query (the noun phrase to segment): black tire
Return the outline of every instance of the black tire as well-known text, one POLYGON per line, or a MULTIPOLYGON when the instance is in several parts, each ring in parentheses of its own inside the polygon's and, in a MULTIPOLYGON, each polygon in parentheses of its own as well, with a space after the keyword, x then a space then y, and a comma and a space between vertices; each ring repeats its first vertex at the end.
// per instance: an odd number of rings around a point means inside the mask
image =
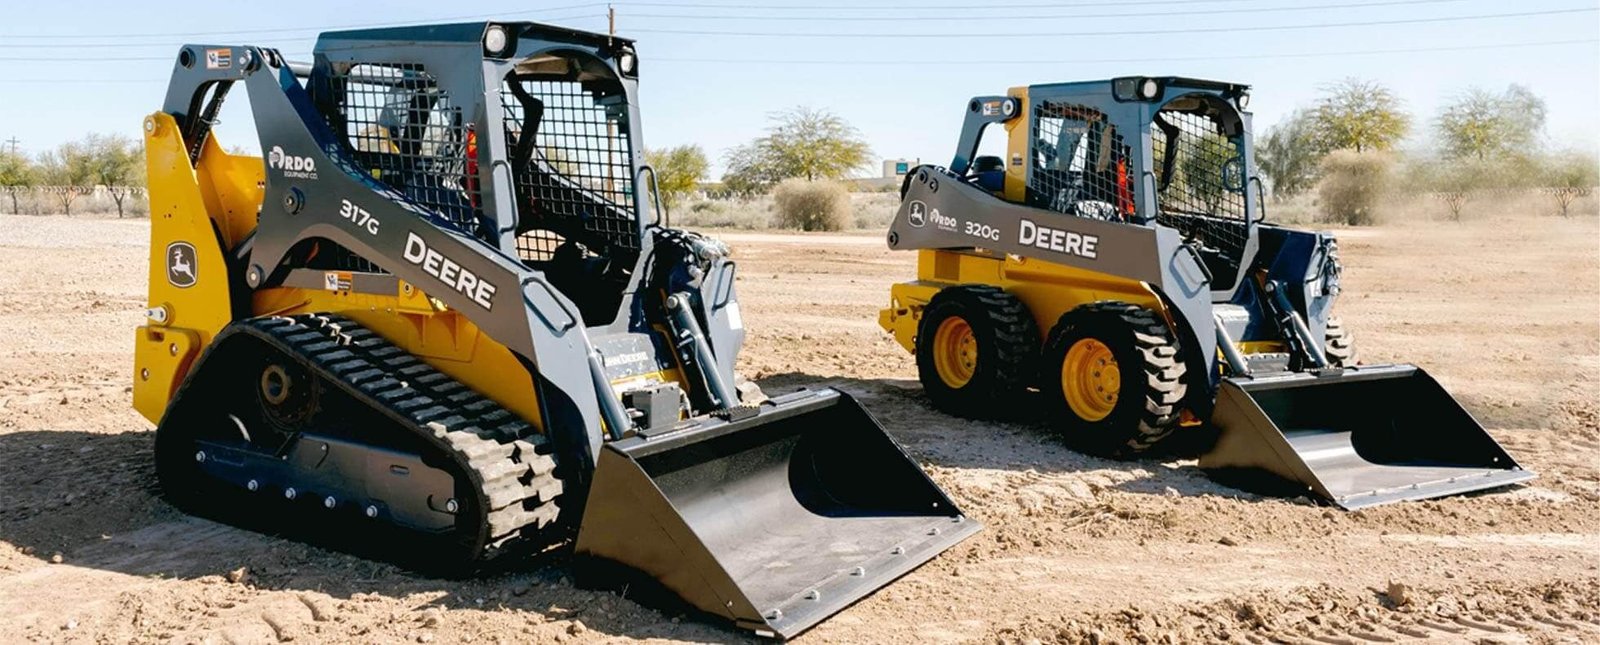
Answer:
POLYGON ((1326 324, 1324 352, 1330 367, 1343 368, 1357 366, 1358 356, 1352 335, 1344 328, 1340 319, 1336 317, 1330 317, 1326 324))
POLYGON ((1187 369, 1177 340, 1167 324, 1152 310, 1123 302, 1103 301, 1080 306, 1062 316, 1052 330, 1045 346, 1038 382, 1052 423, 1061 431, 1070 445, 1084 453, 1119 459, 1130 458, 1150 450, 1178 427, 1178 421, 1188 389, 1184 378, 1187 369), (1073 408, 1063 387, 1063 365, 1071 348, 1088 338, 1099 342, 1115 359, 1119 384, 1111 408, 1101 418, 1086 418, 1073 408))
POLYGON ((1030 312, 1017 298, 996 287, 984 285, 964 285, 944 289, 934 296, 923 312, 917 334, 916 351, 919 379, 935 407, 948 413, 969 418, 995 418, 1007 409, 1007 404, 1030 385, 1040 344, 1038 328, 1030 312), (967 323, 976 342, 976 359, 971 378, 960 384, 948 382, 940 373, 935 356, 935 339, 940 326, 953 318, 967 323))

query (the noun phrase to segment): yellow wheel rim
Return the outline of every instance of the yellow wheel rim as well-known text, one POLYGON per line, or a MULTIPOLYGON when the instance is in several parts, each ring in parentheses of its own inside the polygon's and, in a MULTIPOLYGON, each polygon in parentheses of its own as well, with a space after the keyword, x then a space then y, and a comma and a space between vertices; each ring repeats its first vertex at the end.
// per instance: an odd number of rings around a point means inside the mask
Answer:
POLYGON ((958 389, 967 385, 972 379, 976 371, 978 356, 978 343, 971 326, 964 320, 958 317, 950 317, 941 322, 934 334, 932 352, 936 370, 942 381, 951 388, 958 389))
POLYGON ((1085 338, 1078 341, 1069 348, 1061 367, 1061 386, 1063 394, 1072 412, 1085 421, 1095 422, 1106 418, 1116 406, 1120 393, 1120 372, 1117 361, 1108 346, 1094 338, 1085 338))

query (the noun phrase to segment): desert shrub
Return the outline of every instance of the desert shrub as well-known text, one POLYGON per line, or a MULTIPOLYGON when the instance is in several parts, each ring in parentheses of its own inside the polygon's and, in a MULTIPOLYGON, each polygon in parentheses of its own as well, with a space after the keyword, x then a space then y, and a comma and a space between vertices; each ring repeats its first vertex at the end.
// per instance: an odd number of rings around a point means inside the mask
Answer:
POLYGON ((1389 191, 1393 160, 1388 154, 1377 152, 1358 152, 1351 150, 1339 150, 1327 155, 1322 162, 1322 178, 1318 185, 1318 200, 1324 221, 1352 225, 1370 225, 1377 222, 1377 209, 1389 191))
POLYGON ((1305 226, 1315 223, 1318 218, 1319 206, 1315 190, 1309 190, 1287 197, 1276 197, 1264 206, 1264 214, 1267 220, 1277 224, 1305 226))
POLYGON ((854 224, 850 195, 844 187, 834 182, 788 179, 779 184, 773 194, 779 227, 807 231, 839 231, 850 227, 854 224))
POLYGON ((771 199, 742 199, 726 198, 724 199, 707 199, 690 203, 688 207, 674 210, 672 225, 690 228, 718 228, 755 230, 771 228, 771 199))
POLYGON ((900 205, 900 199, 897 191, 893 193, 872 192, 868 193, 855 193, 851 195, 854 212, 853 227, 857 229, 886 231, 897 213, 900 205))
POLYGON ((1546 192, 1552 197, 1558 208, 1557 213, 1564 217, 1571 213, 1573 203, 1593 194, 1594 189, 1600 182, 1600 168, 1593 153, 1566 151, 1551 156, 1546 163, 1549 187, 1546 192))

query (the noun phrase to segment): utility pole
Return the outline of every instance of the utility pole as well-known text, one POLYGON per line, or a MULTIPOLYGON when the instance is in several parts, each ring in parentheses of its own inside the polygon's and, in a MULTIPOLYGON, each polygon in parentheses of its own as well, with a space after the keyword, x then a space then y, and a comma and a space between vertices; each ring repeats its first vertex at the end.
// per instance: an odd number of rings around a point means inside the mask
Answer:
POLYGON ((9 139, 3 142, 9 144, 11 154, 14 155, 17 153, 17 147, 20 142, 14 135, 9 139))
MULTIPOLYGON (((615 121, 607 118, 606 160, 602 167, 605 174, 606 190, 615 191, 615 179, 612 166, 616 158, 613 146, 617 136, 617 129, 615 121)), ((616 15, 613 5, 607 4, 608 28, 608 48, 614 48, 614 40, 616 33, 615 19, 616 15)))

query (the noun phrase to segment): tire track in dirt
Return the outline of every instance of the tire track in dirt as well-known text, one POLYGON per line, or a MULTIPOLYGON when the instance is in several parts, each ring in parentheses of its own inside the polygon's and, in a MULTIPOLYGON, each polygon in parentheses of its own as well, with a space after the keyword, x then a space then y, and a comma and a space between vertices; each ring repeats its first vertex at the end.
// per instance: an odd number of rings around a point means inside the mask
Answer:
MULTIPOLYGON (((1366 230, 1346 245, 1349 285, 1339 310, 1368 355, 1417 361, 1439 376, 1522 462, 1543 475, 1531 487, 1345 513, 1294 500, 1260 498, 1214 484, 1184 458, 1115 462, 1078 455, 1031 420, 971 422, 933 413, 915 380, 914 361, 873 323, 892 283, 915 275, 914 254, 888 253, 877 236, 733 236, 749 338, 740 364, 770 391, 828 382, 857 394, 963 509, 988 529, 803 636, 808 642, 1161 642, 1207 642, 1226 636, 1241 642, 1600 642, 1600 422, 1592 392, 1597 360, 1592 313, 1579 308, 1504 306, 1543 287, 1529 267, 1558 267, 1575 292, 1596 293, 1595 220, 1539 220, 1517 227, 1518 243, 1481 262, 1460 262, 1505 226, 1453 225, 1437 232, 1400 227, 1366 230), (1394 604, 1390 582, 1403 583, 1410 602, 1394 604), (1419 275, 1418 261, 1442 270, 1419 275)), ((746 635, 635 601, 631 595, 576 589, 560 553, 479 580, 433 580, 386 565, 182 516, 159 500, 148 464, 149 424, 128 408, 129 342, 139 311, 116 313, 142 299, 146 269, 142 240, 100 240, 106 234, 144 236, 135 222, 107 226, 78 218, 26 218, 27 231, 0 216, 0 297, 27 299, 27 337, 0 345, 0 563, 0 634, 41 642, 140 641, 301 642, 613 641, 618 640, 731 641, 746 635), (60 263, 34 262, 44 248, 60 263)))

